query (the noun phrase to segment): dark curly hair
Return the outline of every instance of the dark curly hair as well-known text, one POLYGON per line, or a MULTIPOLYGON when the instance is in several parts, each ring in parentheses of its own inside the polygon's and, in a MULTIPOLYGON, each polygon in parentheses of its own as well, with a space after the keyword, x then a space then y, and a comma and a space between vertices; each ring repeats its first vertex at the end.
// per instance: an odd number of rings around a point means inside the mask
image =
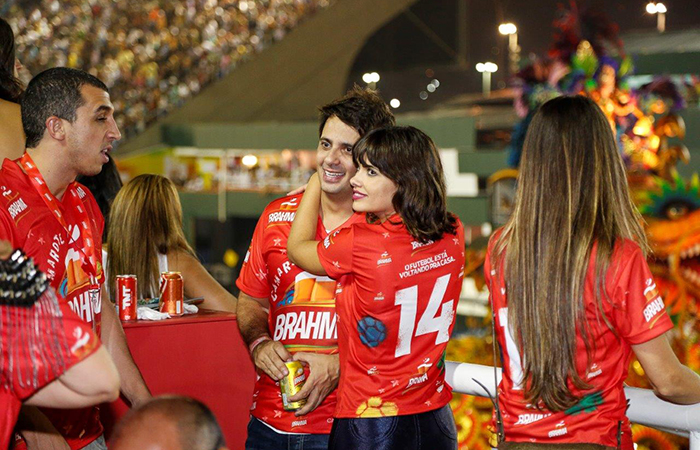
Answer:
POLYGON ((14 69, 16 60, 15 55, 15 43, 13 31, 8 22, 0 17, 0 99, 6 100, 17 104, 23 91, 22 83, 14 76, 14 69))
POLYGON ((342 122, 356 130, 359 135, 363 136, 371 130, 377 128, 391 126, 395 125, 395 119, 387 104, 381 98, 375 90, 364 89, 356 85, 352 89, 347 92, 345 96, 319 108, 320 113, 319 136, 321 136, 324 127, 327 120, 334 116, 341 120, 342 122))
MULTIPOLYGON (((397 185, 397 190, 392 200, 395 211, 399 214, 409 233, 420 243, 442 239, 443 234, 456 234, 456 217, 447 211, 446 185, 440 156, 431 138, 415 127, 398 127, 394 126, 372 130, 357 142, 353 150, 353 160, 356 167, 372 165, 397 185)), ((369 221, 377 221, 376 217, 368 213, 369 221)))

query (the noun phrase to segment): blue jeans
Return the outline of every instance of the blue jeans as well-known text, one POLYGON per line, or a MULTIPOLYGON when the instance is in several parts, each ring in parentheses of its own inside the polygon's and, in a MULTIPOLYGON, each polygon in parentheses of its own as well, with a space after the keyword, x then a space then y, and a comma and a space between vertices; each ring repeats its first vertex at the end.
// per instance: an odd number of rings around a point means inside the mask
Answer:
POLYGON ((101 436, 86 446, 81 449, 82 450, 107 450, 107 447, 105 441, 104 436, 101 436))
POLYGON ((457 450, 457 433, 453 415, 448 404, 442 408, 428 412, 402 416, 371 418, 355 418, 335 419, 332 427, 329 450, 457 450))
POLYGON ((287 434, 277 433, 255 417, 251 417, 248 426, 248 434, 245 446, 245 450, 327 450, 328 446, 329 434, 287 434))

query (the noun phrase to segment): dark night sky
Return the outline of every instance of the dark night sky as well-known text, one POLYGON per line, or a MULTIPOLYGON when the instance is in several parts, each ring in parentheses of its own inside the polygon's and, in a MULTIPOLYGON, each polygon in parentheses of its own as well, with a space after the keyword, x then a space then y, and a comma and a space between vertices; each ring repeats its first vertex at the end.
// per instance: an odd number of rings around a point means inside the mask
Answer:
MULTIPOLYGON (((409 15, 414 15, 435 33, 443 43, 453 50, 457 49, 457 0, 419 0, 409 8, 409 13, 402 13, 377 32, 367 43, 356 59, 350 84, 359 80, 358 75, 366 71, 423 73, 427 67, 431 67, 444 74, 454 67, 454 58, 449 49, 445 50, 419 28, 409 15)), ((517 25, 522 58, 526 58, 528 54, 544 54, 550 45, 554 30, 552 23, 557 13, 557 5, 570 3, 554 0, 468 0, 467 29, 468 40, 467 71, 462 77, 468 77, 469 90, 478 90, 479 76, 473 69, 476 62, 489 60, 495 62, 505 69, 506 61, 507 38, 498 34, 497 25, 504 21, 511 21, 517 25)), ((645 13, 646 0, 578 1, 580 11, 592 6, 606 13, 611 20, 618 24, 621 34, 634 30, 656 30, 656 17, 645 13)), ((668 31, 700 27, 700 0, 668 0, 664 2, 668 9, 666 17, 668 31)), ((379 88, 385 92, 393 90, 397 82, 390 85, 381 82, 379 88)), ((493 82, 505 80, 506 70, 500 70, 493 82)), ((411 81, 411 76, 403 75, 402 80, 411 81)), ((425 79, 416 82, 422 85, 425 79)))

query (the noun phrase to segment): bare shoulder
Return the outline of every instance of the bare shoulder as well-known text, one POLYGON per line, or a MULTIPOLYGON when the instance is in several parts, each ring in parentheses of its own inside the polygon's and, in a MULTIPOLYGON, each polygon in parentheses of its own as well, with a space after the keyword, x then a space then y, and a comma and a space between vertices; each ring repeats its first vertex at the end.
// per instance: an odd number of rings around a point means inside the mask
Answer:
POLYGON ((180 249, 176 249, 171 251, 166 254, 168 265, 168 271, 176 271, 185 272, 193 267, 202 266, 200 261, 198 259, 187 252, 180 249))
POLYGON ((25 138, 22 126, 20 105, 0 99, 0 162, 6 158, 15 159, 20 157, 24 151, 25 143, 25 138))

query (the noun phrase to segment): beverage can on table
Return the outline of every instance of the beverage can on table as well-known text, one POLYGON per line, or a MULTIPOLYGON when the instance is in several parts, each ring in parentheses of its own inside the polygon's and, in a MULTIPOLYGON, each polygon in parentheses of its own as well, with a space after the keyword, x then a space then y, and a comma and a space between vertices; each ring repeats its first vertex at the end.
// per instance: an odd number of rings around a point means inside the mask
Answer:
POLYGON ((287 411, 294 411, 299 409, 306 404, 306 399, 294 402, 290 402, 287 398, 299 392, 305 383, 306 377, 302 364, 297 361, 292 361, 290 362, 284 362, 288 369, 288 374, 279 381, 283 405, 283 409, 287 411))
POLYGON ((119 319, 123 322, 133 321, 137 320, 137 310, 138 288, 137 277, 134 275, 128 274, 130 275, 116 275, 116 291, 117 303, 119 314, 119 319))
POLYGON ((180 272, 162 272, 160 280, 160 300, 159 305, 160 312, 167 313, 173 316, 179 316, 184 314, 184 288, 182 276, 180 272))

